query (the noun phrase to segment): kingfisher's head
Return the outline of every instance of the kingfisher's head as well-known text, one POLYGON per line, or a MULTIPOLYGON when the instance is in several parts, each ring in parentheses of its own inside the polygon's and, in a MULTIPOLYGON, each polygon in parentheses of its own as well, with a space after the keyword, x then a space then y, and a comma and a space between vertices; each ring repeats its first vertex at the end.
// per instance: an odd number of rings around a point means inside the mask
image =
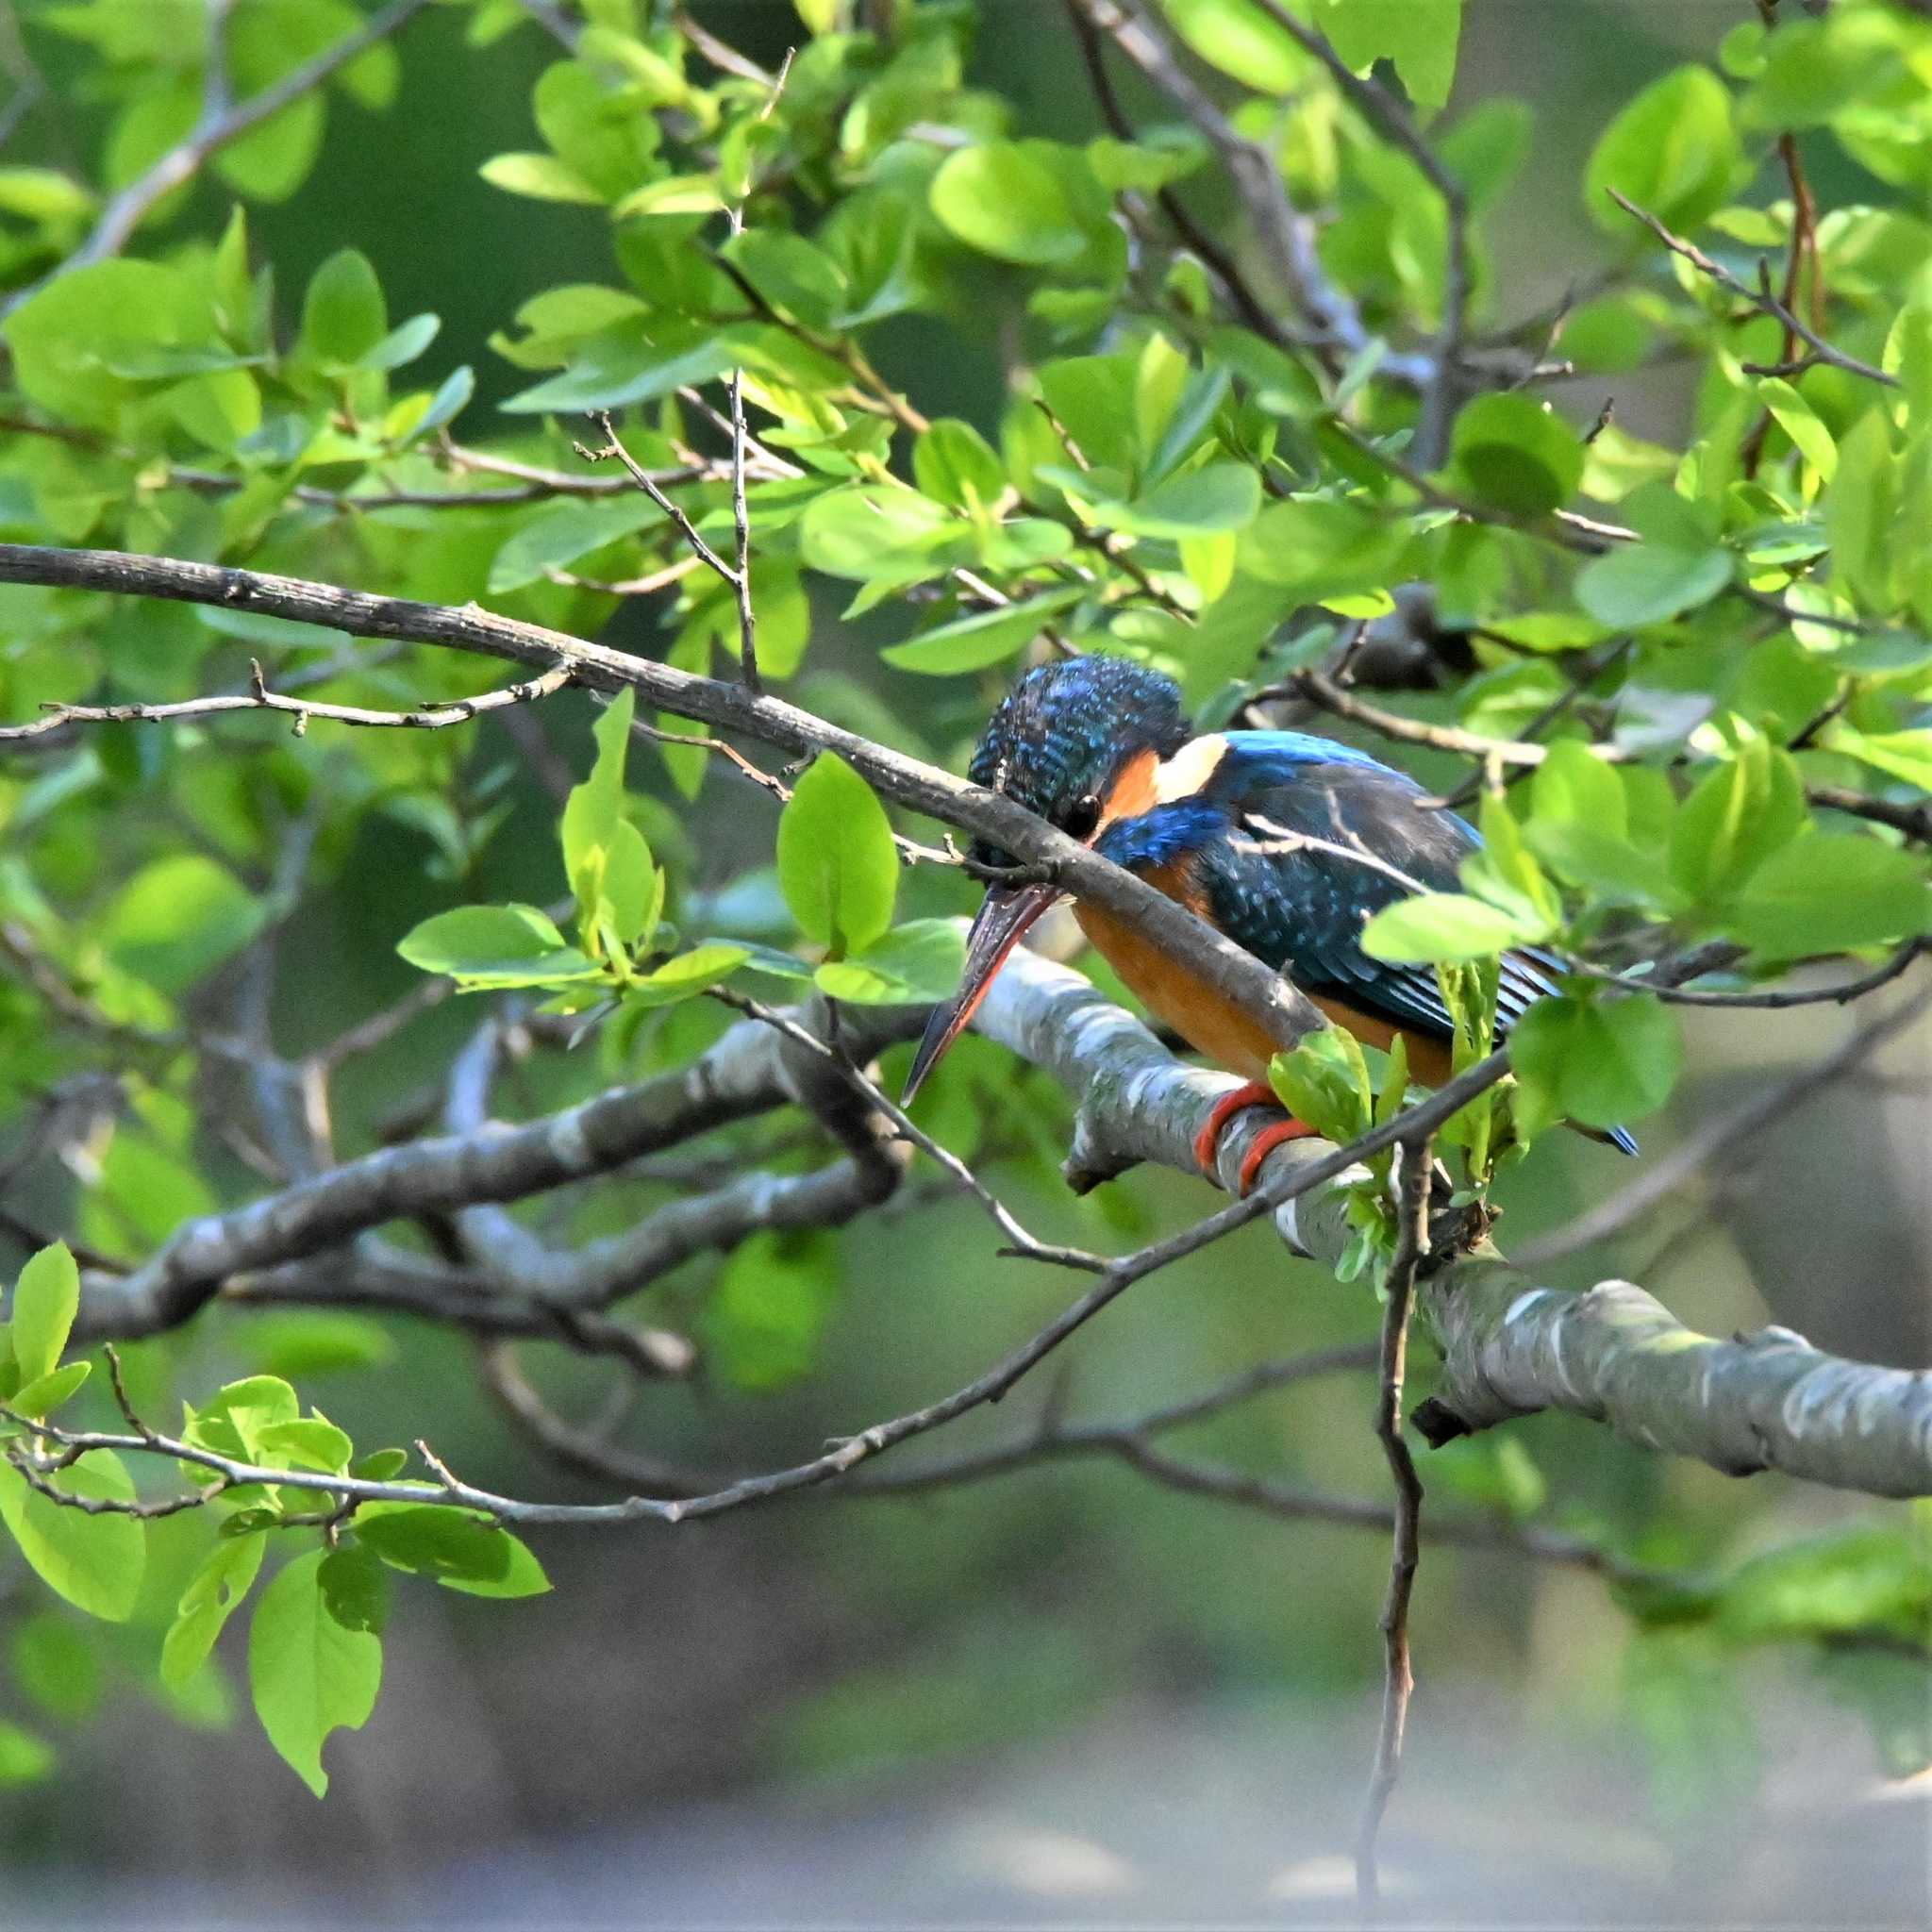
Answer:
MULTIPOLYGON (((1191 736, 1174 680, 1123 658, 1085 657, 1048 663, 1026 674, 995 709, 975 747, 967 774, 973 781, 1010 797, 1073 838, 1089 843, 1104 822, 1141 808, 1153 766, 1177 750, 1191 736)), ((1012 863, 1008 857, 981 841, 974 856, 989 864, 1012 863)))
MULTIPOLYGON (((1110 821, 1146 810, 1156 800, 1156 769, 1191 739, 1174 680, 1119 658, 1085 657, 1048 663, 1026 674, 994 711, 973 754, 968 776, 1026 808, 1070 837, 1091 844, 1110 821)), ((907 1102, 969 1021, 1021 935, 1061 895, 1054 884, 991 887, 970 934, 962 982, 955 1000, 934 1011, 905 1088, 907 1102)), ((974 843, 974 858, 988 865, 1011 865, 1012 858, 981 839, 974 843)))

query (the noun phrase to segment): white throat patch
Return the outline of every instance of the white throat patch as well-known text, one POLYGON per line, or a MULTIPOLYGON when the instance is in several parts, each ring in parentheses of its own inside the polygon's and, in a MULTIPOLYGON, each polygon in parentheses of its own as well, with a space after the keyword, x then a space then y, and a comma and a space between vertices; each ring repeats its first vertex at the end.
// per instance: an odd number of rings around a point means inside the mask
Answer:
POLYGON ((1228 749, 1224 736, 1209 734, 1190 741, 1171 758, 1158 762, 1154 776, 1154 801, 1164 804, 1197 795, 1208 784, 1228 749))

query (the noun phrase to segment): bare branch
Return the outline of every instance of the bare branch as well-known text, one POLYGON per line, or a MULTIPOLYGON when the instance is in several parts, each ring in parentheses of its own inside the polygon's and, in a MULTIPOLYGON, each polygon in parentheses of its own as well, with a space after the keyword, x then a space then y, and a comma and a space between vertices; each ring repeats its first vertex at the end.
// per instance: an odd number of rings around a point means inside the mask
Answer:
POLYGON ((251 660, 252 691, 245 694, 214 695, 168 703, 99 706, 48 703, 45 717, 32 723, 0 728, 0 744, 40 738, 70 724, 115 722, 165 723, 225 713, 268 710, 293 716, 295 736, 304 736, 310 722, 317 719, 359 727, 443 729, 508 707, 534 702, 561 691, 573 681, 569 665, 557 665, 536 676, 473 698, 441 702, 425 708, 405 712, 368 708, 301 699, 268 690, 259 660, 251 660))
POLYGON ((796 756, 830 749, 845 758, 887 799, 978 835, 1024 863, 1052 865, 1068 890, 1113 912, 1168 953, 1188 958, 1191 971, 1286 1046, 1324 1022, 1309 1003, 1262 963, 1156 888, 1052 828, 1011 800, 897 753, 777 699, 470 606, 455 608, 339 589, 311 581, 184 560, 94 550, 0 544, 0 581, 32 582, 255 610, 347 632, 477 652, 542 669, 566 663, 577 683, 611 692, 628 686, 652 707, 735 730, 796 756))
POLYGON ((1419 1272, 1426 1249, 1433 1159, 1431 1140, 1425 1136, 1401 1143, 1399 1163, 1398 1242, 1389 1268, 1380 1343, 1378 1394, 1374 1425, 1392 1477, 1395 1493, 1391 1576, 1380 1621, 1385 1645, 1384 1700, 1374 1765, 1358 1828, 1356 1851, 1357 1897, 1365 1918, 1374 1913, 1380 1896, 1375 1847, 1381 1823, 1399 1776, 1408 1705, 1413 1690, 1407 1616, 1418 1562, 1423 1488, 1403 1433, 1402 1409, 1408 1330, 1419 1272))
POLYGON ((1620 207, 1646 226, 1667 247, 1721 288, 1777 320, 1790 336, 1805 341, 1820 361, 1887 387, 1899 388, 1899 379, 1881 369, 1837 348, 1810 326, 1770 288, 1768 269, 1761 264, 1759 284, 1753 289, 1694 244, 1670 229, 1661 221, 1613 188, 1607 191, 1620 207))

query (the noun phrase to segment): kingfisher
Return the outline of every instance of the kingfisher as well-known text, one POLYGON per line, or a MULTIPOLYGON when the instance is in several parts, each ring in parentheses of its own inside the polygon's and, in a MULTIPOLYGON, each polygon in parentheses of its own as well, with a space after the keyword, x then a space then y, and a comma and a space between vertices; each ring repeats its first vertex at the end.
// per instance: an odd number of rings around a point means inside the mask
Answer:
MULTIPOLYGON (((1402 1037, 1414 1078, 1437 1086, 1450 1078, 1453 1023, 1431 966, 1384 962, 1362 950, 1361 928, 1374 912, 1413 892, 1457 891, 1461 861, 1483 847, 1478 833, 1406 774, 1339 741, 1284 729, 1194 733, 1173 679, 1124 658, 1085 655, 1031 670, 994 710, 968 766, 970 778, 1008 797, 1176 900, 1284 977, 1333 1023, 1379 1049, 1402 1037)), ((1245 1080, 1215 1107, 1193 1149, 1204 1174, 1214 1177, 1219 1140, 1237 1112, 1258 1105, 1281 1111, 1266 1073, 1277 1044, 1259 1023, 1102 907, 1076 899, 1074 912, 1084 933, 1144 1006, 1200 1053, 1245 1080)), ((961 987, 930 1019, 906 1085, 907 1102, 967 1024, 1020 937, 1063 895, 1057 884, 991 885, 970 931, 961 987)), ((1501 958, 1496 1022, 1498 1044, 1531 1004, 1553 992, 1562 961, 1542 950, 1515 949, 1501 958)), ((1257 1135, 1239 1178, 1244 1194, 1274 1147, 1315 1130, 1290 1116, 1257 1135)), ((991 868, 1016 861, 980 840, 973 857, 991 868)), ((1599 1137, 1634 1155, 1637 1144, 1621 1126, 1599 1137)))

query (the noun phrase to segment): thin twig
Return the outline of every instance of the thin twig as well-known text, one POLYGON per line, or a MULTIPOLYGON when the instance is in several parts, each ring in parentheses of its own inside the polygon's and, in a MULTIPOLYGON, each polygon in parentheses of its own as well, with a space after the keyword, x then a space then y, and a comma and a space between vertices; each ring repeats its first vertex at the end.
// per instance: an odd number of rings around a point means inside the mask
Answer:
MULTIPOLYGON (((734 365, 728 379, 732 504, 736 541, 736 575, 733 582, 739 621, 741 675, 746 687, 756 694, 762 687, 757 652, 756 617, 751 580, 751 535, 746 492, 747 431, 742 391, 742 367, 734 365)), ((789 47, 757 120, 761 124, 768 120, 776 106, 789 75, 795 50, 789 47)), ((727 210, 728 230, 734 239, 743 234, 745 205, 741 199, 727 210)))
POLYGON ((0 743, 29 741, 77 724, 120 723, 167 723, 217 714, 268 710, 293 716, 295 736, 305 736, 310 721, 319 720, 367 728, 443 729, 505 708, 538 701, 563 690, 574 680, 571 666, 559 664, 535 677, 467 699, 441 701, 424 708, 407 712, 367 708, 296 698, 268 690, 260 663, 251 658, 251 691, 247 693, 220 694, 165 703, 98 706, 47 703, 42 720, 0 728, 0 743))
POLYGON ((1890 388, 1900 387, 1899 379, 1884 370, 1837 348, 1807 324, 1770 289, 1768 269, 1762 269, 1757 287, 1748 285, 1693 243, 1671 230, 1657 218, 1613 188, 1607 191, 1617 204, 1652 231, 1664 245, 1723 289, 1779 321, 1790 335, 1807 342, 1820 361, 1890 388))
POLYGON ((651 473, 636 461, 621 441, 608 410, 591 411, 591 418, 604 431, 606 444, 594 450, 578 441, 572 445, 582 459, 592 463, 617 458, 639 489, 670 519, 697 557, 737 592, 741 581, 739 573, 711 547, 680 506, 666 494, 651 473))
POLYGON ((1399 1776, 1408 1705, 1413 1689, 1407 1615, 1419 1557, 1419 1530, 1423 1489, 1404 1436, 1402 1407, 1408 1326, 1418 1274, 1426 1246, 1432 1168, 1432 1137, 1425 1135, 1401 1142, 1398 1243, 1390 1266, 1379 1359, 1379 1388, 1374 1425, 1391 1474, 1396 1497, 1390 1583, 1380 1621, 1385 1645, 1384 1702, 1375 1761, 1357 1833, 1356 1862, 1357 1900, 1364 1918, 1374 1918, 1379 1899, 1376 1844, 1382 1820, 1399 1776))

